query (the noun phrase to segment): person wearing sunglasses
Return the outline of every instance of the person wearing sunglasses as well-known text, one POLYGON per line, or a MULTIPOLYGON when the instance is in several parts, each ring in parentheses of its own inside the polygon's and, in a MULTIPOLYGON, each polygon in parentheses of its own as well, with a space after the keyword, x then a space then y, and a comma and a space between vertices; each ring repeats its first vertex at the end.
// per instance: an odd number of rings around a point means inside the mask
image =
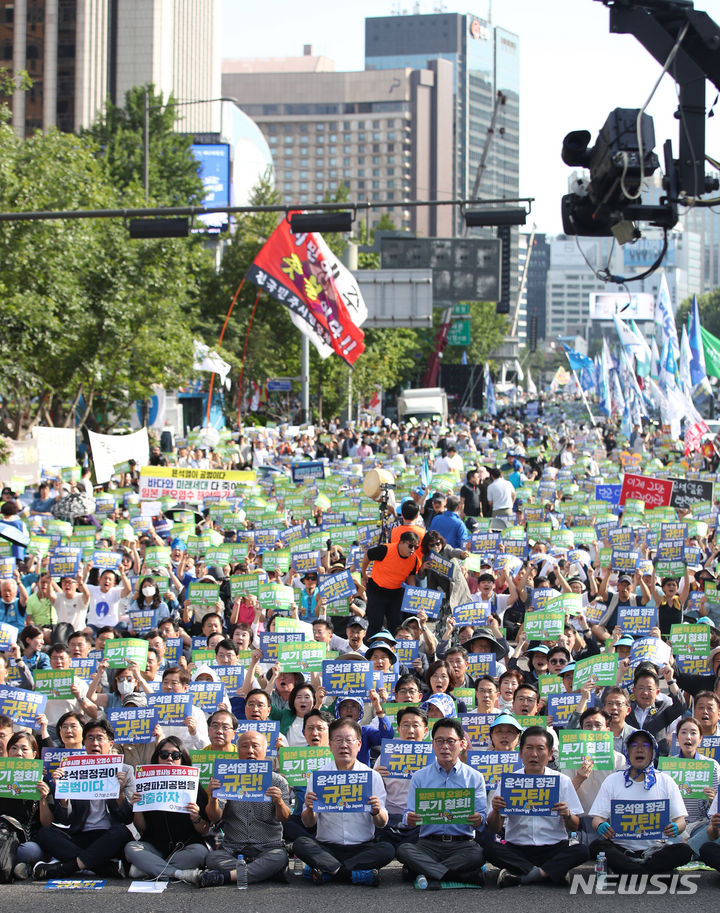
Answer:
MULTIPOLYGON (((130 864, 129 877, 135 879, 151 878, 159 880, 176 879, 192 885, 197 885, 209 851, 203 840, 210 828, 210 823, 205 814, 208 799, 206 791, 200 785, 196 802, 188 803, 184 812, 174 812, 162 810, 134 811, 133 822, 141 836, 140 840, 129 842, 125 848, 125 858, 130 864)), ((192 762, 187 750, 178 737, 170 736, 159 741, 149 763, 154 765, 173 766, 191 766, 192 762)), ((140 800, 140 794, 135 791, 131 800, 135 807, 140 800)))
POLYGON ((407 531, 402 534, 396 543, 378 545, 368 549, 363 559, 361 571, 362 584, 366 586, 367 600, 366 617, 369 625, 367 637, 368 642, 386 623, 389 630, 396 630, 402 622, 401 609, 403 594, 403 583, 416 584, 416 571, 420 568, 419 538, 415 532, 407 531), (367 571, 371 560, 373 565, 369 579, 367 571))

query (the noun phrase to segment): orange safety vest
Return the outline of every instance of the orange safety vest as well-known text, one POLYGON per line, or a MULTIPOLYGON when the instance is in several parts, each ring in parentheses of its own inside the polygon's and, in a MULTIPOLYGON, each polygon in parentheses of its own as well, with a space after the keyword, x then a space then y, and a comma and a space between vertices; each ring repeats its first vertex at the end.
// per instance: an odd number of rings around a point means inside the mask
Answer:
POLYGON ((417 551, 405 558, 399 555, 397 542, 386 545, 387 551, 385 558, 380 561, 374 560, 371 577, 377 586, 387 589, 399 589, 410 574, 414 572, 419 566, 419 555, 417 551))
POLYGON ((422 540, 428 529, 412 524, 406 525, 402 524, 395 527, 391 530, 390 538, 390 542, 396 544, 399 540, 402 534, 409 531, 415 533, 422 540))

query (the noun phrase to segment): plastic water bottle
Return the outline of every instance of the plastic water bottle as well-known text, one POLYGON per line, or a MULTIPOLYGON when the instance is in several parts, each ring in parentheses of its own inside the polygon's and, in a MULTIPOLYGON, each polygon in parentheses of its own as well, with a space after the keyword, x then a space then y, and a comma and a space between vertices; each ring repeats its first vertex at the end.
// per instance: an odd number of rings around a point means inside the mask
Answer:
POLYGON ((425 875, 419 874, 416 878, 414 884, 414 888, 421 890, 426 890, 428 886, 428 881, 425 875))
POLYGON ((243 855, 239 854, 237 857, 237 865, 236 869, 237 877, 237 886, 238 890, 244 890, 248 888, 247 873, 247 867, 243 855))
POLYGON ((293 862, 293 875, 297 877, 302 876, 304 869, 304 864, 302 860, 295 854, 293 862))
POLYGON ((595 865, 596 885, 596 889, 604 890, 606 883, 607 867, 606 856, 604 852, 599 852, 597 856, 595 865))

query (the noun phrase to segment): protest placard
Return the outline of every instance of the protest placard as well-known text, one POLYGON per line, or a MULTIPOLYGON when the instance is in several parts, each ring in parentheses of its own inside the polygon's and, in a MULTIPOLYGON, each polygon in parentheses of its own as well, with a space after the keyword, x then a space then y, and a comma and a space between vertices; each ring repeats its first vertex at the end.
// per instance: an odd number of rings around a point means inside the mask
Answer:
POLYGON ((46 695, 18 688, 9 687, 5 685, 0 685, 0 715, 6 715, 10 717, 14 724, 34 729, 40 729, 35 717, 44 713, 47 701, 46 695))
POLYGON ((388 776, 392 779, 409 779, 414 772, 425 767, 433 755, 432 742, 410 741, 405 741, 397 739, 383 739, 380 760, 380 765, 386 768, 389 772, 388 776))
POLYGON ((162 693, 149 695, 147 701, 149 707, 157 708, 159 723, 166 725, 182 725, 185 718, 191 716, 192 708, 192 695, 186 691, 181 693, 162 693))
POLYGON ((465 824, 474 813, 475 793, 473 789, 463 788, 439 787, 441 788, 415 788, 415 813, 419 816, 421 825, 436 824, 465 824))
POLYGON ((329 769, 323 769, 312 772, 311 788, 317 797, 314 803, 314 809, 315 813, 326 812, 367 812, 371 809, 369 801, 371 793, 372 776, 371 771, 340 771, 329 769))
POLYGON ((16 757, 0 757, 0 797, 37 801, 41 798, 38 789, 38 783, 43 777, 43 761, 39 759, 31 759, 16 757))
POLYGON ((468 750, 467 757, 468 765, 482 774, 488 789, 496 787, 502 775, 513 771, 521 765, 518 751, 506 751, 484 750, 468 750))
POLYGON ((154 740, 154 732, 159 720, 158 711, 153 707, 123 707, 108 710, 108 720, 115 733, 115 744, 138 744, 149 743, 154 740))
POLYGON ((611 807, 610 824, 615 832, 615 838, 621 840, 635 839, 650 840, 658 840, 664 838, 664 829, 670 823, 669 806, 669 799, 657 799, 655 800, 611 800, 611 807))
POLYGON ((579 768, 586 757, 593 761, 593 770, 614 770, 614 746, 612 732, 571 729, 564 729, 558 734, 559 744, 559 767, 563 769, 572 769, 579 768))
POLYGON ((120 787, 117 775, 122 770, 123 760, 122 755, 91 755, 83 754, 69 756, 62 761, 60 766, 63 776, 56 781, 55 792, 55 799, 88 799, 97 800, 118 799, 120 792, 120 787))
POLYGON ((705 789, 713 789, 714 763, 709 759, 691 759, 680 757, 660 757, 658 764, 659 769, 671 776, 679 788, 683 798, 706 799, 705 789))
POLYGON ((134 638, 120 638, 116 639, 107 639, 104 644, 104 658, 108 663, 109 668, 114 669, 122 668, 133 662, 138 664, 139 668, 144 670, 147 664, 149 644, 146 640, 134 638))
POLYGON ((213 777, 220 781, 220 787, 214 791, 215 798, 237 801, 258 802, 266 802, 266 792, 272 785, 272 760, 268 759, 260 760, 241 760, 236 758, 232 760, 217 759, 214 763, 213 777))
POLYGON ((619 658, 617 654, 600 654, 577 661, 573 673, 573 689, 578 690, 589 681, 601 686, 614 686, 617 680, 619 658))
POLYGON ((402 612, 408 614, 416 614, 423 610, 429 618, 437 618, 444 596, 442 591, 407 585, 403 583, 403 596, 401 608, 402 612))
POLYGON ((199 782, 206 790, 213 775, 214 765, 216 760, 224 760, 231 761, 237 759, 237 751, 232 751, 192 750, 190 754, 192 764, 199 769, 199 782))
POLYGON ((328 694, 332 696, 343 694, 350 696, 357 696, 365 698, 374 685, 373 668, 372 663, 368 661, 352 660, 341 661, 327 660, 322 663, 322 684, 328 694))
POLYGON ((136 790, 140 795, 140 799, 134 807, 143 812, 154 810, 179 813, 188 813, 187 804, 196 802, 199 784, 199 768, 195 767, 155 764, 157 765, 143 765, 135 767, 135 780, 136 790))
POLYGON ((278 753, 280 773, 284 776, 292 788, 307 786, 308 780, 311 772, 325 766, 333 757, 329 747, 321 746, 299 746, 295 747, 281 746, 278 753))
POLYGON ((559 800, 559 777, 555 775, 532 775, 524 773, 506 773, 501 775, 500 781, 499 794, 506 802, 506 806, 503 810, 503 815, 529 815, 548 816, 558 814, 553 811, 553 807, 559 800))

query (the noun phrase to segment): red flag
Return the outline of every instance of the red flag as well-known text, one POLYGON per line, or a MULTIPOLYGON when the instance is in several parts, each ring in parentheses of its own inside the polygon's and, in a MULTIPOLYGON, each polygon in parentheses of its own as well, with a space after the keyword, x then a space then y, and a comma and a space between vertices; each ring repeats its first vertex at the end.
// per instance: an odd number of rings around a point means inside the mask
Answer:
POLYGON ((318 233, 291 234, 289 220, 283 219, 256 257, 247 275, 250 280, 289 308, 292 314, 306 324, 309 330, 308 334, 323 356, 322 344, 329 347, 351 366, 364 350, 364 334, 351 315, 352 308, 358 315, 364 311, 364 303, 360 309, 355 302, 350 302, 340 290, 338 281, 347 271, 327 247, 318 233))
POLYGON ((685 446, 683 455, 687 456, 693 451, 700 450, 703 435, 709 430, 705 422, 700 420, 687 429, 685 433, 684 440, 685 446))

